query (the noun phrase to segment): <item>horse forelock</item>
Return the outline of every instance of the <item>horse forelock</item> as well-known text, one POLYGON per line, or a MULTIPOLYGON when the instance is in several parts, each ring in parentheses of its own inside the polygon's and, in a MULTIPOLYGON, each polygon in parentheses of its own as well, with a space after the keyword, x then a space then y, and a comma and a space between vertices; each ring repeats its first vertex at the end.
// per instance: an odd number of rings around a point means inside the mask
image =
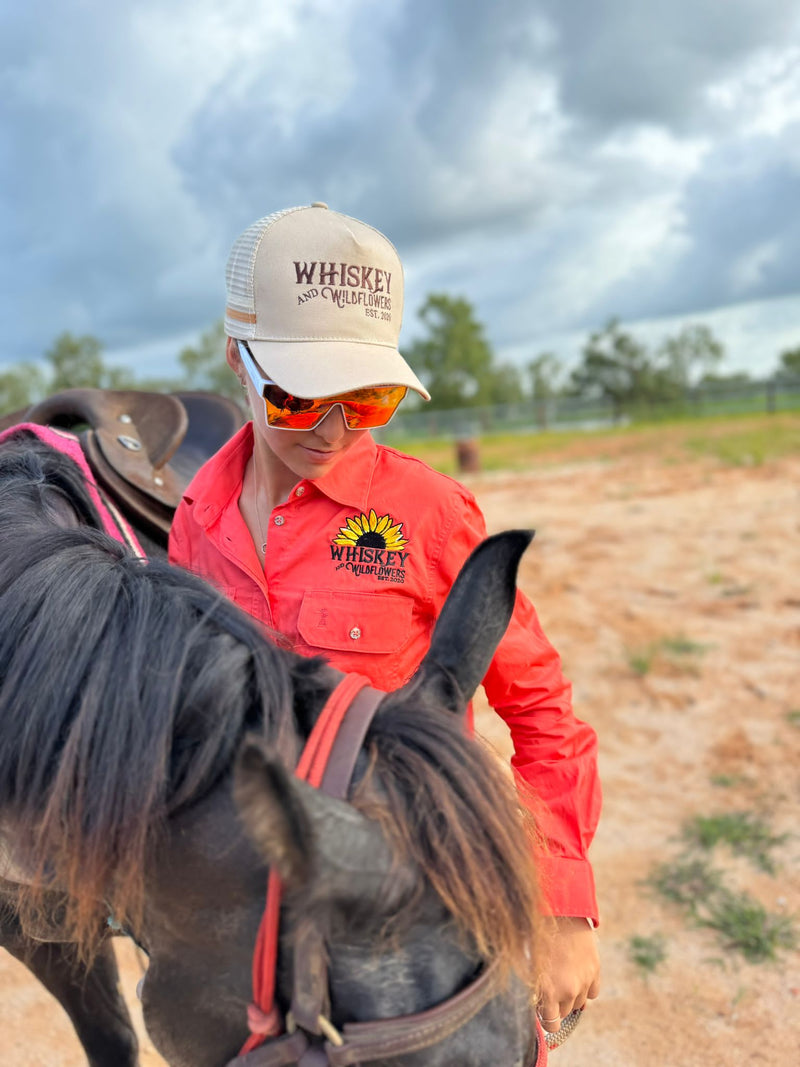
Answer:
POLYGON ((159 563, 143 564, 102 533, 84 528, 61 530, 32 531, 12 552, 0 554, 0 808, 10 813, 17 835, 33 842, 39 865, 29 901, 54 884, 67 891, 73 903, 74 938, 86 949, 95 929, 98 901, 105 900, 119 920, 135 925, 141 910, 145 862, 169 816, 207 791, 229 769, 237 744, 246 729, 261 729, 281 750, 291 747, 291 677, 283 659, 247 618, 199 579, 159 563))
MULTIPOLYGON (((379 821, 401 855, 413 859, 452 915, 465 938, 484 959, 496 960, 531 984, 536 981, 532 948, 541 935, 539 894, 533 851, 536 832, 531 819, 520 803, 514 783, 498 756, 478 739, 465 733, 462 720, 439 708, 427 706, 413 693, 388 699, 379 712, 368 737, 372 763, 371 772, 358 791, 355 803, 379 821)), ((410 902, 408 920, 413 921, 414 900, 410 902)))

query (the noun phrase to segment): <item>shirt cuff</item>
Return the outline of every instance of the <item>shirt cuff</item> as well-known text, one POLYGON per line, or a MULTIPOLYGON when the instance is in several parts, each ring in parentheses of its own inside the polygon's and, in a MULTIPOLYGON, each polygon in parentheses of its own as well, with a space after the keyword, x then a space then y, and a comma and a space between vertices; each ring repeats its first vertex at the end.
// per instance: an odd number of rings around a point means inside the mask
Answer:
POLYGON ((544 912, 552 916, 584 916, 595 928, 599 923, 599 913, 597 905, 593 871, 588 860, 538 854, 536 860, 542 893, 542 907, 544 912))

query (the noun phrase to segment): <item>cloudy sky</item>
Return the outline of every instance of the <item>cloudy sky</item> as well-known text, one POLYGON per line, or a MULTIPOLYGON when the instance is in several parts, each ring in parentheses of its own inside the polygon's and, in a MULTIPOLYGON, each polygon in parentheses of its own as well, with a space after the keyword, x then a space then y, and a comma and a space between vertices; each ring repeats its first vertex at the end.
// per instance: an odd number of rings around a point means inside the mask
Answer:
POLYGON ((39 357, 61 330, 98 335, 113 360, 156 374, 223 311, 224 265, 230 243, 251 221, 274 210, 317 200, 376 225, 396 243, 407 268, 406 341, 417 333, 416 310, 433 289, 469 298, 499 355, 522 362, 548 348, 569 362, 588 333, 615 315, 653 339, 688 322, 707 321, 728 347, 726 370, 770 371, 782 349, 800 344, 800 4, 793 0, 303 0, 0 0, 0 364, 39 357))

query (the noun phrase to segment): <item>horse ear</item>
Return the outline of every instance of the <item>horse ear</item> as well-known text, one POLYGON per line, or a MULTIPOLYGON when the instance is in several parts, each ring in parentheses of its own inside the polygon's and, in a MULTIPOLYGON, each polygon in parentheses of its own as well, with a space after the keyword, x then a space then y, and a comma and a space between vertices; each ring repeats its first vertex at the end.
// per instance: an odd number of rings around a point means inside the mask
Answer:
POLYGON ((296 888, 307 884, 313 876, 316 885, 332 897, 354 895, 357 883, 359 896, 372 887, 378 890, 392 867, 393 854, 378 825, 344 802, 329 797, 290 774, 270 752, 261 739, 252 737, 244 741, 238 757, 234 777, 234 798, 246 830, 268 864, 275 867, 286 885, 296 888))
POLYGON ((485 674, 495 651, 507 628, 514 608, 517 570, 522 555, 534 536, 532 530, 510 530, 487 538, 475 548, 463 566, 446 600, 434 630, 430 646, 413 682, 432 694, 440 705, 462 714, 485 674))
POLYGON ((283 880, 288 884, 304 883, 309 877, 309 844, 312 834, 311 826, 302 805, 297 803, 291 788, 290 776, 278 761, 271 757, 263 741, 255 736, 245 738, 238 755, 234 772, 233 789, 235 802, 248 834, 266 861, 277 869, 283 880))

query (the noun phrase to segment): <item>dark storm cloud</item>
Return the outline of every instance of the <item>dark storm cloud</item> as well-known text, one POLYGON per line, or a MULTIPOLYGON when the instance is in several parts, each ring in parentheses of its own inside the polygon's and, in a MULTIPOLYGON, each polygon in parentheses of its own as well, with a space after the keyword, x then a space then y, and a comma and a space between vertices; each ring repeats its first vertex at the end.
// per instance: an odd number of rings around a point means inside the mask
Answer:
POLYGON ((198 254, 190 240, 184 245, 186 219, 174 207, 174 193, 161 182, 163 171, 141 131, 147 123, 138 116, 149 104, 145 65, 135 53, 136 34, 126 7, 88 3, 66 7, 55 0, 40 0, 33 11, 25 4, 4 10, 0 54, 0 166, 0 229, 3 251, 0 260, 0 317, 10 324, 14 358, 37 358, 61 329, 96 333, 112 345, 141 340, 193 318, 209 319, 208 303, 203 314, 201 293, 184 293, 180 314, 168 282, 177 259, 198 254))
POLYGON ((76 323, 92 321, 91 307, 102 306, 105 280, 113 272, 110 249, 122 244, 121 260, 125 258, 125 245, 115 240, 99 202, 103 197, 97 181, 106 169, 91 107, 92 93, 103 80, 104 61, 90 65, 85 34, 105 34, 109 51, 116 36, 109 23, 89 27, 79 8, 70 19, 59 18, 57 7, 43 4, 38 13, 42 21, 33 23, 21 4, 4 19, 1 103, 4 153, 2 175, 3 254, 0 293, 4 320, 13 317, 26 343, 33 345, 41 318, 57 310, 76 323))
MULTIPOLYGON (((415 0, 364 20, 356 16, 346 40, 353 79, 332 112, 322 90, 295 112, 292 123, 270 106, 270 95, 282 68, 238 72, 236 79, 220 83, 183 141, 178 158, 194 197, 211 211, 219 204, 242 227, 257 213, 322 197, 338 209, 365 217, 386 231, 406 254, 475 233, 494 234, 499 242, 523 228, 530 236, 530 267, 537 266, 543 219, 563 195, 563 184, 583 172, 583 198, 601 198, 609 209, 664 183, 664 176, 639 163, 600 161, 596 153, 607 137, 636 123, 704 135, 704 125, 713 126, 704 92, 713 81, 729 74, 761 44, 781 42, 797 15, 795 4, 773 1, 733 0, 723 8, 714 0, 643 6, 616 0, 532 4, 523 0, 430 4, 415 0), (514 122, 533 149, 521 160, 482 157, 478 147, 498 125, 514 122), (569 127, 559 138, 543 139, 535 98, 551 75, 569 127), (515 82, 530 88, 499 111, 497 103, 515 82), (518 181, 507 181, 506 172, 515 165, 518 181), (376 47, 376 18, 381 33, 376 47)), ((611 298, 634 310, 674 304, 687 297, 725 293, 724 283, 687 290, 676 277, 673 291, 638 297, 635 285, 620 296, 612 286, 611 298)), ((716 239, 698 220, 696 247, 716 239)), ((594 214, 579 200, 573 210, 587 222, 594 214)), ((570 221, 561 219, 551 232, 568 234, 570 221)), ((651 276, 672 285, 656 265, 651 276)), ((686 219, 696 224, 687 202, 686 219)))
MULTIPOLYGON (((766 134, 743 128, 738 106, 720 107, 708 89, 739 76, 765 48, 784 53, 798 37, 798 5, 787 0, 676 0, 670 5, 612 0, 442 0, 407 0, 378 5, 359 0, 290 2, 262 7, 239 0, 149 0, 111 5, 91 0, 65 8, 60 0, 0 1, 4 27, 0 42, 0 306, 9 357, 35 357, 62 328, 93 332, 113 346, 179 335, 207 326, 221 311, 223 262, 231 239, 256 216, 317 198, 379 226, 396 242, 406 263, 411 306, 433 288, 459 292, 474 301, 496 345, 522 343, 539 332, 595 324, 614 312, 630 318, 796 291, 797 141, 784 116, 766 134)), ((747 89, 744 97, 758 106, 758 90, 747 89)))
POLYGON ((546 14, 558 37, 551 54, 561 85, 561 98, 566 112, 606 129, 626 123, 654 123, 676 128, 695 123, 704 109, 702 95, 708 84, 734 71, 739 63, 761 46, 779 44, 797 24, 797 4, 792 0, 678 0, 668 3, 622 0, 540 0, 540 10, 546 14))
POLYGON ((324 77, 306 105, 298 107, 290 124, 273 106, 275 80, 294 76, 278 62, 219 83, 180 148, 178 158, 194 195, 210 208, 223 200, 244 226, 256 212, 323 197, 344 212, 360 213, 410 248, 507 219, 530 206, 536 195, 531 188, 519 188, 514 197, 498 197, 492 187, 475 185, 475 136, 491 122, 499 88, 515 70, 529 71, 537 65, 535 30, 538 17, 525 0, 500 0, 496 4, 448 2, 436 5, 416 1, 353 19, 346 40, 353 81, 331 114, 326 97, 324 77), (382 33, 376 42, 376 24, 382 33))
MULTIPOLYGON (((800 169, 789 162, 776 144, 765 138, 752 138, 714 153, 707 160, 702 172, 687 184, 684 202, 685 228, 690 244, 666 277, 640 277, 637 286, 622 287, 604 297, 607 304, 615 303, 620 315, 627 316, 634 308, 638 317, 664 316, 744 301, 784 296, 798 292, 800 252, 800 169)), ((787 131, 788 142, 800 138, 800 124, 787 131)))

